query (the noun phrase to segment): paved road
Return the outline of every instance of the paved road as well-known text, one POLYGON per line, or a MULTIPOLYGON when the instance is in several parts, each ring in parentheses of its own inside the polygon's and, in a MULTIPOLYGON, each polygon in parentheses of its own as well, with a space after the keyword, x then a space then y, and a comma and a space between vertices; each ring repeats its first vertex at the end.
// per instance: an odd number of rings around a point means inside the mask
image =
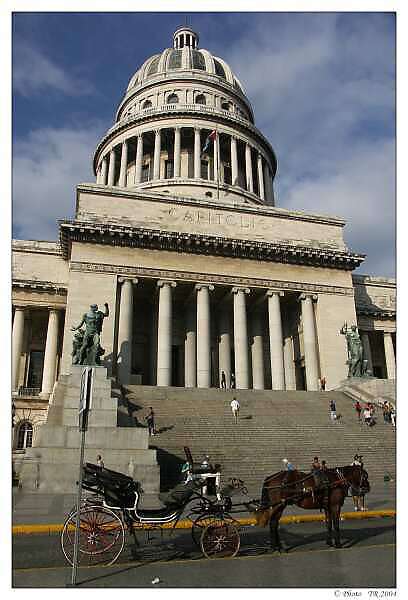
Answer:
MULTIPOLYGON (((80 569, 78 580, 83 587, 162 587, 166 588, 185 587, 313 587, 382 587, 395 587, 395 519, 375 519, 366 521, 348 521, 343 523, 343 549, 328 548, 325 544, 325 535, 320 523, 307 523, 281 526, 281 538, 290 552, 281 554, 267 552, 267 532, 254 527, 243 530, 241 552, 235 559, 204 560, 198 551, 194 549, 188 532, 179 531, 174 538, 156 539, 139 554, 139 560, 132 560, 129 547, 121 557, 121 563, 112 567, 93 567, 80 569), (154 586, 151 581, 158 576, 161 582, 154 586), (375 564, 375 569, 366 567, 375 564)), ((65 567, 59 546, 59 537, 54 535, 13 536, 13 587, 64 587, 70 580, 70 569, 65 567)))

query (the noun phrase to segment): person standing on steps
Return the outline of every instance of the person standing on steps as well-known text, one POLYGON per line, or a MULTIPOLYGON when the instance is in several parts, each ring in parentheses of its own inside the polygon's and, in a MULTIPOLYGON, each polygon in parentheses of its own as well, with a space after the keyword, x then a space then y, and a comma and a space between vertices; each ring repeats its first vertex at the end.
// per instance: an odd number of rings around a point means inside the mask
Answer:
POLYGON ((153 410, 152 407, 149 407, 149 412, 145 418, 148 428, 149 432, 149 436, 152 435, 156 435, 155 424, 155 415, 153 410))
POLYGON ((236 388, 235 375, 232 371, 231 373, 230 378, 230 387, 231 389, 235 389, 236 388))
POLYGON ((224 371, 222 371, 221 374, 221 387, 222 389, 226 389, 226 375, 224 371))
POLYGON ((103 469, 104 467, 104 462, 101 455, 97 455, 97 458, 96 463, 99 468, 103 469))
POLYGON ((336 406, 334 400, 331 400, 329 405, 330 409, 330 416, 332 421, 334 422, 337 418, 336 410, 336 406))
POLYGON ((362 409, 361 405, 358 400, 357 400, 355 404, 355 409, 358 416, 358 420, 361 421, 361 415, 362 409))
POLYGON ((321 391, 325 391, 326 385, 326 379, 324 376, 320 378, 320 385, 321 391))
POLYGON ((240 405, 236 397, 233 397, 233 399, 230 404, 234 420, 236 424, 238 420, 239 411, 240 409, 240 405))

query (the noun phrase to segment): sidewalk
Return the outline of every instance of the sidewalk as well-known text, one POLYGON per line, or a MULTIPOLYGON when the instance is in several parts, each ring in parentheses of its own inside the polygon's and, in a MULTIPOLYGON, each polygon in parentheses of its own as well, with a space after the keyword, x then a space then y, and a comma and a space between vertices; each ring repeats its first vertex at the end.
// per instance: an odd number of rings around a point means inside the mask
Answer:
MULTIPOLYGON (((75 504, 76 500, 75 494, 70 495, 32 494, 26 494, 19 490, 13 490, 13 501, 12 520, 13 526, 20 525, 62 525, 65 520, 66 516, 75 504)), ((366 496, 366 506, 368 511, 391 510, 396 510, 395 483, 382 483, 366 496)), ((294 506, 288 506, 284 512, 284 516, 298 515, 302 517, 320 515, 320 511, 306 511, 294 506)), ((156 508, 160 505, 156 496, 143 495, 141 506, 145 508, 156 508)), ((238 507, 233 517, 245 519, 252 516, 244 507, 238 507)), ((346 498, 343 508, 343 512, 352 512, 354 508, 351 498, 346 498)), ((248 496, 233 496, 233 504, 250 500, 248 496)), ((362 518, 365 513, 359 513, 362 518)))

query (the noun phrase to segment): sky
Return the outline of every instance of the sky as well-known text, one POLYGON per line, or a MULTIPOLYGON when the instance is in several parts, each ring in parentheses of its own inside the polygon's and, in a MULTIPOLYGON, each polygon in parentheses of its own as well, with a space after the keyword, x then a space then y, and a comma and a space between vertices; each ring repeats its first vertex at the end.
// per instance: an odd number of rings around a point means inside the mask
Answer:
POLYGON ((391 13, 111 13, 14 13, 13 21, 13 238, 55 240, 58 236, 57 219, 74 216, 75 188, 79 182, 93 181, 92 158, 98 140, 113 124, 115 111, 133 74, 147 58, 172 45, 172 34, 177 27, 186 22, 200 34, 200 47, 226 60, 240 80, 253 107, 256 125, 272 144, 279 163, 275 180, 276 204, 281 208, 343 217, 346 221, 345 238, 350 250, 368 255, 363 264, 356 272, 389 277, 395 276, 395 16, 391 13))

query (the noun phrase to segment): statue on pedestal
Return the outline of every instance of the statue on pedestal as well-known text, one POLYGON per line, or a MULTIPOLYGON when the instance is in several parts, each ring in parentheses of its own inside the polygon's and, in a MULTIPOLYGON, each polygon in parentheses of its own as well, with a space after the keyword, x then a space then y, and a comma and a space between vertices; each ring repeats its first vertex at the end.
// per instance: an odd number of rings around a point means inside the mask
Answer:
POLYGON ((356 325, 352 325, 349 329, 347 323, 344 324, 340 331, 340 334, 345 335, 347 343, 348 358, 347 363, 349 368, 348 377, 362 377, 365 373, 367 362, 363 360, 363 345, 356 325))
POLYGON ((104 318, 109 317, 109 311, 108 304, 105 302, 105 312, 98 310, 98 305, 92 304, 89 311, 83 314, 82 319, 79 325, 71 328, 71 330, 76 332, 73 339, 72 364, 95 366, 100 365, 100 358, 105 352, 100 343, 100 336, 104 318), (85 329, 81 328, 85 325, 85 329))

